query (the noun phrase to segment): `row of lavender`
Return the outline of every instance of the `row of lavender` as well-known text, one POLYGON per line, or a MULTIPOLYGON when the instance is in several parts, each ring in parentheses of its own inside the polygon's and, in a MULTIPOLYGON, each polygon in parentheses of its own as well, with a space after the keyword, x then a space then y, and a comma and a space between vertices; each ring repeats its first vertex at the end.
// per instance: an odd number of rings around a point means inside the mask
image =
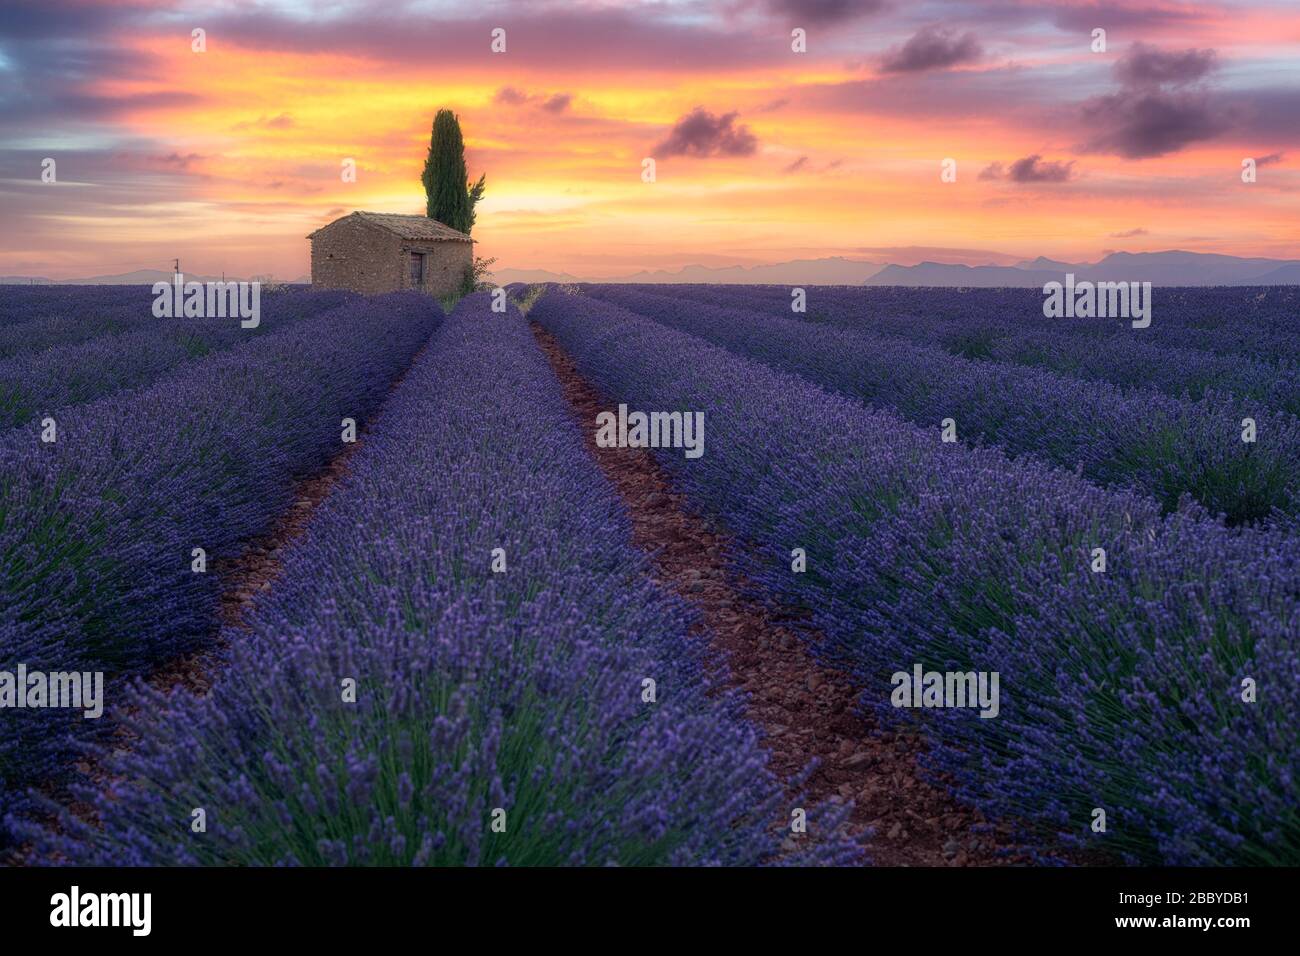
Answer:
POLYGON ((34 284, 22 285, 6 284, 0 287, 0 327, 31 321, 71 315, 88 305, 96 311, 116 309, 141 305, 148 307, 152 299, 151 287, 147 285, 66 285, 34 284))
POLYGON ((1259 315, 1253 290, 1157 290, 1159 331, 1132 328, 1124 319, 1043 319, 1036 310, 1042 303, 1017 290, 1012 301, 1004 301, 1010 290, 971 292, 834 287, 805 288, 804 313, 793 313, 791 289, 771 286, 675 286, 673 295, 721 307, 767 314, 905 339, 966 357, 1041 367, 1083 379, 1123 386, 1153 388, 1170 396, 1200 399, 1209 391, 1220 391, 1259 401, 1272 408, 1300 415, 1300 303, 1289 290, 1272 289, 1261 294, 1278 309, 1259 315), (1223 325, 1208 318, 1190 323, 1182 313, 1169 314, 1181 304, 1166 299, 1202 296, 1217 305, 1223 325), (1270 340, 1262 354, 1251 354, 1251 340, 1262 336, 1270 340), (1217 341, 1224 354, 1200 347, 1217 341))
POLYGON ((66 819, 67 838, 24 834, 75 862, 114 864, 734 864, 849 861, 856 851, 834 838, 838 814, 811 814, 808 834, 785 848, 791 811, 732 695, 711 683, 683 606, 651 583, 616 495, 590 458, 549 366, 522 320, 492 313, 487 293, 463 299, 386 404, 343 479, 314 515, 306 534, 286 551, 283 575, 253 611, 250 633, 237 635, 210 696, 141 694, 138 751, 111 764, 124 783, 107 795, 89 794, 103 827, 66 819), (195 809, 205 810, 206 833, 188 827, 195 809))
MULTIPOLYGON (((269 333, 340 306, 354 297, 349 292, 294 290, 267 295, 257 327, 244 329, 237 318, 202 318, 154 319, 147 306, 137 302, 137 289, 124 290, 123 299, 132 303, 128 331, 104 332, 86 340, 50 345, 39 351, 25 350, 0 361, 0 428, 19 426, 64 406, 82 403, 128 388, 145 386, 195 359, 269 333)), ((98 292, 79 305, 74 301, 69 306, 69 314, 85 316, 85 325, 95 326, 95 316, 105 314, 94 306, 98 292)))
MULTIPOLYGON (((34 671, 104 672, 112 702, 122 679, 147 671, 209 641, 217 629, 220 576, 248 539, 267 530, 289 504, 295 480, 319 468, 342 448, 343 418, 364 423, 442 315, 426 296, 398 295, 348 305, 196 361, 182 375, 58 412, 55 441, 43 443, 35 430, 11 428, 0 441, 0 662, 34 671)), ((80 710, 6 709, 0 745, 0 814, 27 804, 26 788, 56 781, 75 753, 75 739, 102 733, 112 721, 83 719, 80 710)))
POLYGON ((1165 515, 1151 498, 1121 490, 1109 491, 1029 457, 1011 460, 995 449, 941 443, 935 430, 919 428, 590 296, 549 293, 529 313, 560 340, 586 375, 611 398, 641 410, 688 409, 705 412, 709 443, 697 460, 668 450, 660 455, 697 507, 723 520, 755 549, 738 556, 748 574, 778 597, 807 611, 811 625, 827 637, 819 650, 855 676, 865 705, 894 720, 912 712, 891 707, 893 673, 975 671, 1000 674, 1001 710, 990 720, 966 708, 925 710, 932 766, 947 773, 961 796, 998 816, 1030 822, 1076 846, 1109 848, 1133 860, 1191 863, 1300 863, 1300 591, 1300 540, 1273 529, 1230 529, 1189 506, 1165 515), (807 571, 797 572, 791 560, 795 548, 807 549, 807 571), (1099 809, 1106 814, 1106 832, 1093 832, 1099 809), (1105 571, 1096 570, 1097 548, 1105 550, 1105 571))
POLYGON ((52 346, 86 341, 94 337, 145 325, 152 319, 153 294, 146 286, 77 286, 61 287, 0 285, 0 357, 39 351, 52 346))
POLYGON ((1300 513, 1300 420, 1247 399, 1215 394, 1194 403, 1148 390, 1124 390, 1102 383, 1084 382, 1044 370, 1006 364, 974 361, 897 339, 824 327, 812 328, 806 323, 618 286, 593 289, 599 297, 777 368, 793 371, 815 383, 893 412, 938 434, 942 421, 952 419, 957 440, 997 444, 1013 454, 1028 454, 1073 469, 1102 484, 1137 487, 1172 512, 1186 493, 1233 525, 1300 513), (1255 422, 1252 442, 1243 441, 1243 419, 1255 422))
MULTIPOLYGON (((1249 356, 1271 363, 1300 361, 1300 290, 1290 287, 1153 288, 1150 326, 1134 330, 1127 318, 1046 317, 1043 310, 1045 295, 1038 289, 941 289, 837 287, 807 287, 807 291, 844 297, 855 309, 846 313, 809 307, 810 318, 818 313, 832 322, 843 319, 855 325, 882 317, 893 317, 901 331, 905 319, 965 324, 976 323, 994 331, 1016 331, 1035 327, 1061 336, 1099 343, 1140 336, 1140 341, 1165 347, 1190 348, 1224 356, 1249 356)), ((716 286, 676 286, 689 294, 730 291, 716 286)), ((739 287, 783 293, 787 309, 791 298, 789 287, 739 287)))

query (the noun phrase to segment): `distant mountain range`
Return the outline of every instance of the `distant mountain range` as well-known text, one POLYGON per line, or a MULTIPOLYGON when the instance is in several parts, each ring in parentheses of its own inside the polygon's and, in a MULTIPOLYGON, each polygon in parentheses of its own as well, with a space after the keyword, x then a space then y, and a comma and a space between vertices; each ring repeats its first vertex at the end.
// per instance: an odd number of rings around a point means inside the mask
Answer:
POLYGON ((555 282, 560 283, 586 282, 665 284, 695 283, 712 284, 760 284, 859 285, 884 268, 883 264, 836 257, 796 260, 766 265, 714 267, 690 265, 677 270, 645 270, 622 276, 598 278, 580 278, 568 273, 556 273, 545 270, 526 270, 502 269, 493 271, 494 280, 504 285, 516 282, 529 283, 555 282))
MULTIPOLYGON (((1073 273, 1077 281, 1148 281, 1157 286, 1252 285, 1300 285, 1300 260, 1239 257, 1179 251, 1147 253, 1114 252, 1095 263, 1069 263, 1041 257, 1007 266, 923 262, 910 266, 854 260, 841 257, 795 260, 765 265, 716 267, 689 265, 677 270, 642 271, 622 276, 594 278, 544 270, 496 269, 493 280, 503 285, 517 282, 530 284, 591 282, 664 284, 681 283, 806 285, 851 285, 929 287, 1041 287, 1048 281, 1062 281, 1066 273, 1073 273)), ((0 284, 147 284, 171 280, 172 273, 161 270, 139 270, 122 274, 60 280, 23 276, 0 276, 0 284)), ((220 276, 186 275, 188 281, 218 281, 220 276)), ((309 283, 310 276, 300 276, 291 283, 309 283)), ((227 276, 230 282, 244 277, 227 276)))
POLYGON ((801 260, 758 266, 713 268, 695 265, 675 271, 643 271, 629 275, 589 280, 540 270, 498 270, 494 279, 501 283, 579 282, 636 283, 802 284, 932 287, 1041 287, 1048 281, 1062 281, 1066 273, 1073 273, 1077 281, 1148 281, 1157 286, 1249 285, 1300 285, 1300 261, 1170 251, 1153 253, 1112 253, 1096 263, 1071 263, 1040 257, 1007 266, 924 262, 910 266, 866 262, 839 258, 801 260))
POLYGON ((1064 263, 1040 257, 1011 266, 978 266, 925 262, 912 266, 888 265, 865 281, 870 286, 948 287, 1041 287, 1048 281, 1061 281, 1066 273, 1073 273, 1076 281, 1138 281, 1160 286, 1254 285, 1283 285, 1300 284, 1300 260, 1283 260, 1239 257, 1178 251, 1153 253, 1112 253, 1096 263, 1064 263))

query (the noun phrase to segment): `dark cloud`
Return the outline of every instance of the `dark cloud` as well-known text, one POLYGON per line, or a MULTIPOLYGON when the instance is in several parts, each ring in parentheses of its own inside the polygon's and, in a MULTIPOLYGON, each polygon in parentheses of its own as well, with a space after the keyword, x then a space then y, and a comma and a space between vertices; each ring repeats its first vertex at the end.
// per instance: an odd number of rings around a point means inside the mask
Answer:
POLYGON ((903 73, 945 68, 978 60, 983 52, 974 33, 969 32, 958 36, 941 26, 931 25, 923 28, 910 38, 900 47, 893 48, 884 55, 880 67, 886 73, 903 73))
POLYGON ((1192 143, 1213 139, 1231 127, 1228 113, 1202 84, 1216 67, 1215 50, 1166 51, 1138 42, 1115 65, 1115 75, 1122 88, 1119 92, 1090 99, 1080 106, 1080 121, 1093 132, 1083 147, 1086 151, 1111 153, 1133 159, 1155 157, 1179 151, 1192 143))
POLYGON ((30 41, 69 36, 82 36, 127 25, 145 18, 157 10, 156 4, 131 2, 127 0, 110 4, 91 0, 7 0, 0 9, 0 38, 30 41))
POLYGON ((979 173, 979 180, 1004 180, 1021 184, 1052 183, 1066 182, 1072 179, 1074 162, 1043 161, 1041 155, 1035 154, 1014 161, 1008 168, 995 161, 979 173))
POLYGON ((738 113, 733 112, 716 116, 701 107, 684 116, 675 124, 668 137, 654 148, 652 155, 663 156, 685 155, 698 157, 721 156, 747 156, 756 153, 759 141, 746 126, 734 124, 738 113))
POLYGON ((495 102, 508 105, 520 105, 528 101, 529 96, 523 92, 511 86, 503 86, 496 91, 494 98, 495 102))
POLYGON ((572 94, 566 93, 556 93, 548 95, 544 93, 529 93, 510 86, 505 86, 498 89, 494 96, 494 102, 505 105, 518 106, 533 103, 543 110, 552 113, 561 113, 566 111, 572 103, 572 94))
POLYGON ((1272 153, 1255 159, 1256 166, 1259 167, 1278 164, 1285 158, 1285 154, 1281 153, 1272 153))
POLYGON ((1108 234, 1110 238, 1134 238, 1149 235, 1148 230, 1140 227, 1125 231, 1108 234))
POLYGON ((782 172, 789 174, 797 172, 806 167, 808 162, 808 157, 805 155, 798 158, 786 166, 782 172))
POLYGON ((1034 154, 1015 161, 1008 170, 1008 179, 1013 182, 1021 183, 1066 182, 1072 177, 1074 162, 1042 161, 1041 156, 1034 154))
POLYGON ((1216 91, 1215 99, 1225 113, 1232 117, 1234 134, 1247 143, 1268 143, 1275 149, 1286 146, 1300 148, 1300 123, 1295 122, 1300 113, 1300 87, 1255 87, 1253 88, 1216 91))
POLYGON ((1114 69, 1117 78, 1125 88, 1147 89, 1165 86, 1182 86, 1200 81, 1209 75, 1217 66, 1215 51, 1210 49, 1200 50, 1166 51, 1137 41, 1117 62, 1114 69))
POLYGON ((53 117, 62 122, 77 120, 92 122, 105 121, 138 110, 197 105, 203 100, 200 96, 179 91, 157 91, 118 96, 101 96, 74 91, 46 93, 35 99, 15 100, 0 94, 0 129, 11 127, 40 130, 50 128, 43 122, 53 117))
POLYGON ((1094 132, 1083 147, 1088 151, 1116 154, 1131 159, 1154 157, 1176 152, 1193 143, 1213 139, 1230 127, 1227 118, 1216 108, 1207 94, 1200 92, 1167 92, 1159 90, 1125 90, 1118 93, 1094 98, 1081 106, 1081 121, 1094 132))
POLYGON ((325 17, 309 11, 272 10, 260 5, 222 5, 203 18, 208 37, 241 49, 353 56, 384 64, 427 68, 431 63, 447 68, 508 65, 514 69, 568 69, 579 63, 585 71, 620 73, 635 68, 690 70, 704 68, 719 70, 747 69, 758 63, 770 63, 773 47, 770 33, 737 31, 731 22, 712 23, 665 15, 658 6, 594 7, 584 4, 516 4, 504 12, 485 12, 467 4, 468 13, 431 15, 427 11, 377 18, 371 5, 356 3, 340 6, 325 17), (495 55, 490 51, 491 30, 498 26, 507 30, 507 54, 495 55))
POLYGON ((556 113, 560 113, 566 111, 572 103, 572 95, 567 93, 556 93, 549 97, 541 104, 541 108, 547 112, 556 113))
POLYGON ((91 91, 107 80, 141 85, 157 81, 161 61, 149 52, 113 43, 117 34, 146 27, 150 8, 133 3, 63 2, 59 0, 6 0, 0 7, 0 49, 7 67, 0 70, 0 131, 17 130, 28 133, 58 122, 66 134, 70 122, 98 123, 140 107, 198 102, 198 97, 180 93, 138 93, 117 97, 101 96, 91 91))
POLYGON ((1204 11, 1193 5, 1177 7, 1161 2, 1139 4, 1126 0, 1095 0, 1086 4, 1068 4, 1051 9, 1045 6, 1037 11, 1020 6, 1011 8, 1018 19, 1034 13, 1050 13, 1050 21, 1061 28, 1088 32, 1099 26, 1113 32, 1123 28, 1131 34, 1140 29, 1165 29, 1178 22, 1195 22, 1204 16, 1204 11))
POLYGON ((767 7, 773 13, 787 18, 792 26, 815 25, 844 22, 878 12, 886 6, 885 0, 767 0, 767 7))

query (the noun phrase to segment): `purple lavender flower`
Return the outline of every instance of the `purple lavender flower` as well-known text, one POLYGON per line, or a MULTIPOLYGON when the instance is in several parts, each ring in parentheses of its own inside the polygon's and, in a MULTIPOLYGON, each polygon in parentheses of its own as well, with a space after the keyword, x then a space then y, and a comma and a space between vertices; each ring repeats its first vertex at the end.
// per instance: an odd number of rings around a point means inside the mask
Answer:
POLYGON ((780 850, 788 802, 734 696, 716 684, 683 606, 652 584, 616 494, 590 457, 549 365, 520 317, 493 314, 486 293, 464 299, 390 398, 340 484, 315 513, 306 534, 287 550, 283 575, 254 611, 250 631, 229 633, 230 650, 209 696, 142 694, 139 750, 110 761, 123 782, 111 796, 85 792, 104 822, 99 829, 65 817, 65 838, 24 829, 24 835, 77 861, 106 863, 391 864, 734 864, 854 861, 859 850, 837 835, 843 809, 819 810, 805 846, 789 857, 780 850), (197 804, 220 822, 200 836, 171 825, 197 804), (643 677, 672 690, 650 705, 640 698, 643 677), (493 547, 506 548, 507 572, 492 573, 489 557, 493 547), (358 684, 355 704, 339 691, 345 678, 358 684), (248 796, 234 797, 234 781, 247 781, 248 796), (302 783, 284 787, 286 771, 302 783))
MULTIPOLYGON (((1292 864, 1300 860, 1296 781, 1300 766, 1300 539, 1286 527, 1229 529, 1189 502, 1164 515, 1154 499, 1125 489, 1108 490, 1028 456, 1010 460, 999 450, 940 443, 938 434, 735 354, 594 298, 550 293, 529 312, 560 340, 586 376, 609 397, 638 408, 703 409, 710 433, 708 452, 696 461, 668 453, 660 458, 698 509, 721 520, 753 548, 740 555, 745 573, 789 605, 807 610, 810 625, 826 637, 815 651, 855 677, 864 706, 895 722, 915 713, 891 707, 891 675, 921 662, 927 670, 999 672, 1003 697, 997 719, 981 719, 972 709, 925 710, 931 767, 944 771, 960 796, 993 814, 1037 827, 1039 840, 1106 849, 1146 862, 1292 864), (1104 837, 1090 832, 1091 811, 1106 808, 1111 823, 1104 837), (808 548, 808 571, 790 573, 792 547, 808 548), (1093 548, 1107 551, 1106 573, 1092 571, 1093 548), (1245 680, 1270 692, 1247 702, 1245 680)), ((700 325, 726 323, 728 336, 740 320, 700 311, 700 325)), ((808 351, 822 338, 803 327, 808 351)))

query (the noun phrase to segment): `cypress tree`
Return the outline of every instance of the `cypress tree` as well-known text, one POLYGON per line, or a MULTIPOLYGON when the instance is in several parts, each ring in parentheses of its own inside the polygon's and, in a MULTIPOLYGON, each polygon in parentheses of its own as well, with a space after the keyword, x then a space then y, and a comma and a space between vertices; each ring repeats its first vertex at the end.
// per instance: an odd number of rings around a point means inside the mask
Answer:
POLYGON ((451 110, 441 109, 436 115, 433 123, 429 149, 421 179, 426 193, 426 213, 428 217, 467 234, 471 232, 475 219, 474 207, 484 192, 484 176, 471 186, 468 180, 462 133, 456 116, 451 110))

